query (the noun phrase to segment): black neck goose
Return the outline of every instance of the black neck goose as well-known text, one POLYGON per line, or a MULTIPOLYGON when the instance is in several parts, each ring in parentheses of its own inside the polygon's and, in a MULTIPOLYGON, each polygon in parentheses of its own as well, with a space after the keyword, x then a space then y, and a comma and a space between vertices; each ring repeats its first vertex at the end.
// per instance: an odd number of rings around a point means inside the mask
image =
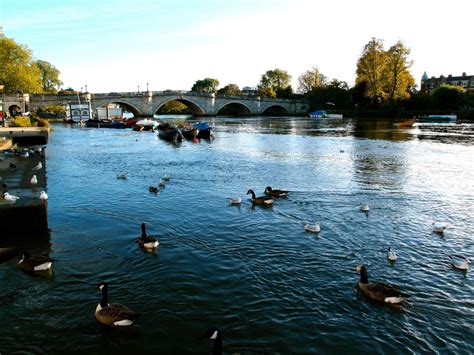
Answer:
POLYGON ((251 201, 255 204, 267 205, 271 205, 273 202, 273 198, 271 197, 266 196, 256 197, 256 196, 253 190, 250 189, 249 191, 248 189, 247 196, 249 193, 252 197, 251 201))
POLYGON ((288 196, 289 191, 286 190, 272 189, 272 187, 268 186, 265 189, 265 194, 269 196, 276 197, 284 197, 288 196))
POLYGON ((210 327, 212 328, 208 328, 205 334, 202 338, 207 338, 205 339, 213 340, 213 346, 211 351, 211 355, 221 355, 222 353, 222 346, 223 348, 221 331, 216 327, 210 327))
POLYGON ((49 258, 45 257, 31 258, 30 254, 28 252, 24 252, 19 262, 19 266, 22 271, 27 272, 31 272, 29 273, 40 271, 45 271, 51 268, 52 262, 53 261, 49 258))
POLYGON ((102 293, 102 298, 100 302, 97 306, 95 312, 95 317, 101 324, 109 326, 129 326, 133 324, 135 320, 139 317, 139 314, 122 305, 116 304, 108 304, 108 284, 105 282, 101 282, 98 286, 102 293))
POLYGON ((381 283, 369 283, 367 271, 364 265, 360 265, 356 267, 356 271, 360 273, 360 280, 358 286, 366 298, 376 301, 393 304, 398 304, 406 300, 410 296, 403 293, 395 287, 387 284, 381 283))
POLYGON ((156 248, 159 244, 159 243, 156 237, 150 236, 147 235, 145 223, 141 223, 141 236, 138 241, 140 246, 141 247, 145 249, 152 249, 156 248))

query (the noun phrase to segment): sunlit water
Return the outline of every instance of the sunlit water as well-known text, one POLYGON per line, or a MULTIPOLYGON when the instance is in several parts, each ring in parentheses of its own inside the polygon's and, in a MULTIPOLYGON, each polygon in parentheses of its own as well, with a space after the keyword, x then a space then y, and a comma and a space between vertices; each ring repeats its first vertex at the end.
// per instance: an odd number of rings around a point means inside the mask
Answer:
POLYGON ((468 354, 474 351, 474 287, 471 271, 466 273, 450 268, 448 254, 459 254, 474 258, 474 127, 470 125, 424 125, 406 130, 394 129, 391 123, 355 121, 317 123, 305 118, 215 118, 216 140, 173 145, 163 141, 151 132, 55 126, 47 151, 50 237, 32 236, 15 242, 35 255, 47 253, 55 259, 52 275, 31 275, 20 272, 15 259, 0 265, 0 350, 1 354, 74 352, 91 353, 209 353, 210 342, 197 339, 210 326, 218 326, 223 332, 225 353, 445 353, 468 354), (412 297, 402 309, 370 303, 357 293, 358 275, 353 268, 362 262, 368 267, 369 279, 397 284, 412 297), (96 322, 93 313, 100 298, 97 282, 109 281, 109 301, 124 304, 142 314, 136 326, 126 329, 106 329, 96 322), (276 200, 272 208, 253 207, 245 194, 251 188, 260 196, 266 186, 291 190, 288 198, 276 200), (136 243, 142 221, 161 243, 155 255, 141 251, 136 243), (173 177, 158 195, 148 192, 148 186, 156 185, 165 173, 173 177), (450 225, 443 237, 432 232, 431 223, 442 220, 450 225), (320 234, 305 233, 304 223, 321 223, 320 234), (390 245, 399 255, 395 264, 389 264, 385 253, 390 245), (242 206, 229 206, 226 197, 242 196, 242 206), (368 215, 359 210, 359 204, 366 202, 371 206, 368 215), (128 180, 118 180, 115 175, 128 172, 128 180))

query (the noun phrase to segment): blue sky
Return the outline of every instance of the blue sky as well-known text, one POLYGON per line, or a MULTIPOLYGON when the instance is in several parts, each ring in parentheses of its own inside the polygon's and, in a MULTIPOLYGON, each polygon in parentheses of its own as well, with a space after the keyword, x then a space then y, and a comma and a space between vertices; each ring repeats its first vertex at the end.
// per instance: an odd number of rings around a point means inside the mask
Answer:
POLYGON ((376 0, 351 1, 347 0, 318 1, 314 0, 124 0, 109 1, 89 0, 0 0, 0 23, 4 28, 5 35, 30 48, 36 58, 48 61, 59 68, 64 85, 79 89, 87 85, 90 92, 132 91, 145 88, 148 82, 151 90, 179 89, 188 91, 196 80, 210 77, 218 79, 222 86, 232 83, 242 86, 256 86, 265 71, 276 68, 287 70, 292 76, 295 89, 298 75, 316 65, 329 79, 335 78, 354 84, 356 64, 364 45, 373 37, 383 39, 387 48, 399 40, 412 49, 410 57, 415 61, 411 71, 418 84, 424 70, 431 76, 446 75, 474 74, 474 52, 471 26, 474 0, 441 1, 415 0, 384 1, 376 0))

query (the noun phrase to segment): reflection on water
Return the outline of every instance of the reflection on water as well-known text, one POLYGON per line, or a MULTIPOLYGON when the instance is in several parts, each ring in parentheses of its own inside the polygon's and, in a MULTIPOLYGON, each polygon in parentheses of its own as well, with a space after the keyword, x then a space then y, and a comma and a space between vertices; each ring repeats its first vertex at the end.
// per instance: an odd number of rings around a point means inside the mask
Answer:
POLYGON ((36 254, 49 254, 54 260, 51 277, 27 275, 18 270, 16 258, 0 264, 0 352, 54 353, 61 352, 174 353, 209 352, 209 344, 196 339, 211 325, 223 330, 225 353, 363 353, 434 352, 471 353, 474 286, 470 272, 462 273, 449 267, 449 254, 471 256, 473 252, 474 207, 473 125, 417 125, 410 129, 395 129, 391 121, 328 120, 319 122, 308 118, 214 118, 209 119, 216 126, 216 140, 171 145, 149 132, 55 126, 48 148, 47 169, 51 235, 3 241, 36 254), (399 309, 371 304, 358 295, 356 264, 365 263, 370 279, 394 283, 412 296, 408 304, 399 309), (129 329, 105 329, 95 322, 94 311, 101 296, 96 283, 108 280, 110 303, 122 303, 142 313, 137 326, 129 329), (272 208, 254 207, 245 194, 249 188, 261 196, 266 186, 290 190, 288 198, 276 199, 272 208), (161 242, 155 254, 146 253, 137 246, 141 223, 147 223, 148 232, 161 242), (430 225, 437 220, 449 223, 444 237, 433 233, 430 225), (158 194, 148 192, 165 174, 173 177, 158 194), (306 233, 304 224, 319 222, 320 234, 306 233), (389 246, 397 252, 398 260, 390 264, 385 256, 389 246), (230 206, 227 197, 242 197, 242 205, 230 206), (370 204, 370 213, 360 212, 360 203, 370 204), (128 172, 128 179, 116 179, 116 175, 128 172))

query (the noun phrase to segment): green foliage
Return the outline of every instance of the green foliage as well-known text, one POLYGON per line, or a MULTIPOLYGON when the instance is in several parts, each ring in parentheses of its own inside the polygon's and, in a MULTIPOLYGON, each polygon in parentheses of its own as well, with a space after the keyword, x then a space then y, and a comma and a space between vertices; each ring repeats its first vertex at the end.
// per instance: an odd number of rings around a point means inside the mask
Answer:
POLYGON ((292 92, 291 84, 290 86, 291 77, 288 72, 280 69, 268 70, 264 75, 262 75, 260 82, 258 86, 258 91, 260 96, 279 97, 278 94, 279 92, 284 95, 287 95, 290 90, 292 92))
POLYGON ((49 118, 54 117, 63 117, 65 114, 65 110, 64 106, 60 105, 48 105, 43 107, 38 108, 35 112, 35 114, 41 117, 45 117, 49 118))
POLYGON ((25 116, 16 116, 14 119, 9 122, 9 126, 12 127, 29 127, 31 126, 31 122, 29 117, 25 116))
POLYGON ((204 93, 215 93, 217 92, 217 88, 219 85, 219 80, 210 78, 206 78, 202 80, 197 80, 193 86, 192 85, 191 91, 195 92, 204 93))
POLYGON ((188 107, 184 104, 180 102, 175 100, 176 101, 171 101, 166 103, 162 106, 160 108, 158 112, 161 113, 189 113, 190 111, 188 107))
POLYGON ((366 82, 366 95, 374 101, 379 102, 386 98, 384 90, 383 91, 384 84, 382 79, 387 58, 383 46, 382 40, 372 38, 364 47, 362 54, 358 61, 356 73, 357 75, 356 80, 356 84, 362 82, 366 82))
POLYGON ((307 71, 301 75, 298 79, 298 93, 305 94, 318 87, 325 85, 327 81, 326 77, 320 72, 317 66, 313 66, 312 69, 307 71))
POLYGON ((46 61, 40 60, 36 60, 36 64, 39 69, 41 73, 40 77, 43 91, 49 93, 56 93, 58 88, 64 83, 59 79, 60 71, 54 67, 55 66, 46 61))
POLYGON ((217 93, 220 94, 228 96, 240 96, 242 93, 239 87, 235 84, 229 84, 224 87, 218 90, 217 93))
POLYGON ((14 93, 19 91, 26 92, 42 92, 40 77, 40 71, 33 59, 31 51, 25 46, 17 44, 14 40, 4 37, 0 39, 0 80, 4 85, 4 93, 14 93))
POLYGON ((69 87, 67 89, 63 89, 58 92, 59 95, 75 95, 81 92, 76 91, 73 89, 69 87))
POLYGON ((462 104, 464 100, 464 91, 462 87, 456 86, 446 85, 442 85, 434 90, 431 96, 432 103, 435 108, 440 109, 454 110, 458 110, 462 104))

